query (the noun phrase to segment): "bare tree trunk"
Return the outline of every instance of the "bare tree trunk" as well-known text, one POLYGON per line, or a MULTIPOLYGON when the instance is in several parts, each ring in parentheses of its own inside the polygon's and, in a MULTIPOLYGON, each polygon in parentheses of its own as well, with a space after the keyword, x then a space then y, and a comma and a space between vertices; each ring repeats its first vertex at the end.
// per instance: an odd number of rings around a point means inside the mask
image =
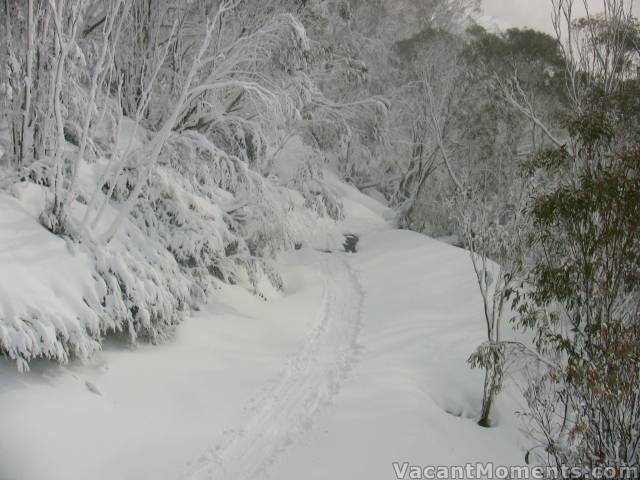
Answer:
POLYGON ((26 33, 27 37, 26 66, 27 72, 26 71, 24 98, 22 122, 21 135, 19 150, 18 162, 21 166, 24 162, 26 151, 32 149, 33 141, 33 133, 31 129, 30 113, 31 107, 31 95, 33 80, 33 72, 32 72, 34 40, 33 29, 33 0, 28 0, 27 9, 27 29, 26 33))
POLYGON ((51 215, 46 226, 54 233, 64 233, 66 221, 64 183, 65 179, 64 170, 64 147, 65 143, 63 109, 63 79, 65 75, 65 64, 75 42, 81 10, 83 6, 84 0, 79 0, 75 7, 70 9, 71 20, 68 35, 65 35, 63 24, 64 18, 64 2, 58 7, 52 0, 48 0, 54 24, 56 41, 55 74, 52 89, 53 94, 52 99, 57 141, 56 139, 54 159, 55 171, 53 190, 53 204, 51 208, 51 215))
POLYGON ((103 29, 103 43, 102 48, 91 78, 90 89, 87 104, 85 117, 83 121, 82 130, 78 153, 72 165, 72 173, 69 187, 65 201, 65 205, 70 205, 76 200, 77 192, 76 192, 79 169, 81 164, 84 160, 85 153, 89 137, 89 132, 94 110, 97 110, 96 97, 105 80, 103 73, 105 69, 108 69, 109 58, 110 42, 114 42, 112 48, 116 47, 117 39, 126 10, 119 16, 123 0, 115 0, 112 6, 112 10, 107 12, 106 16, 107 21, 103 29), (116 27, 116 39, 111 38, 116 27), (119 20, 118 24, 115 20, 119 20))
POLYGON ((491 426, 490 418, 491 410, 499 388, 496 375, 495 366, 489 364, 485 369, 484 391, 480 418, 478 422, 479 426, 487 428, 491 426))

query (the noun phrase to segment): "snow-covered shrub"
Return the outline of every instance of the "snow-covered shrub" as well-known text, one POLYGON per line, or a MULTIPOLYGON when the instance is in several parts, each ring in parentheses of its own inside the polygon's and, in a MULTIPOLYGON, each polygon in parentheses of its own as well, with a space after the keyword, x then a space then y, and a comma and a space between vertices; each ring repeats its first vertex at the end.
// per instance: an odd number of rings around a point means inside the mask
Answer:
POLYGON ((131 214, 134 222, 150 236, 155 236, 174 257, 183 271, 195 281, 202 294, 208 291, 214 277, 224 281, 233 281, 234 264, 228 257, 229 252, 237 253, 238 238, 230 231, 224 220, 224 211, 209 198, 198 195, 191 187, 188 180, 166 167, 159 167, 151 177, 149 183, 144 192, 146 202, 140 202, 131 214))
POLYGON ((0 277, 0 353, 15 361, 20 370, 28 370, 28 362, 35 358, 45 358, 64 363, 71 357, 87 357, 98 349, 101 323, 101 291, 92 274, 92 258, 83 245, 70 246, 65 240, 55 236, 40 226, 34 216, 42 205, 42 187, 24 184, 18 193, 27 193, 26 198, 19 200, 6 194, 0 194, 0 234, 2 273, 0 277), (35 205, 31 213, 24 205, 35 205))
MULTIPOLYGON (((155 237, 174 257, 183 273, 191 279, 194 298, 202 299, 220 281, 228 283, 245 283, 248 288, 258 292, 262 279, 267 279, 272 288, 281 289, 282 281, 269 262, 276 253, 302 243, 318 244, 325 248, 338 242, 338 235, 332 220, 319 221, 322 216, 329 217, 326 207, 320 208, 321 200, 315 205, 290 188, 279 186, 250 168, 247 162, 225 151, 204 135, 193 131, 186 131, 170 137, 158 166, 150 176, 142 193, 143 201, 139 201, 131 213, 131 220, 150 237, 155 237)), ((125 168, 114 190, 114 201, 128 196, 133 185, 137 182, 138 170, 134 166, 125 168)), ((216 130, 217 140, 234 152, 240 150, 244 158, 249 157, 238 140, 238 129, 216 130), (230 138, 223 137, 226 132, 230 138)), ((316 198, 325 186, 318 184, 318 191, 308 198, 316 198)), ((336 203, 333 216, 338 217, 339 207, 336 203)), ((311 188, 301 182, 300 187, 311 188)), ((255 163, 263 161, 259 156, 255 163)))
MULTIPOLYGON (((0 194, 0 203, 3 212, 0 233, 4 241, 13 246, 14 261, 6 263, 1 283, 0 314, 0 352, 17 362, 19 368, 26 369, 30 360, 43 357, 63 363, 73 357, 86 358, 98 349, 103 336, 116 332, 124 332, 134 342, 138 339, 158 341, 166 337, 188 309, 191 296, 189 279, 183 275, 173 256, 154 237, 148 237, 131 223, 126 222, 123 228, 107 247, 87 239, 78 245, 54 235, 38 224, 35 217, 43 207, 47 190, 29 181, 13 185, 12 190, 19 199, 0 194)), ((82 206, 76 203, 71 213, 75 217, 82 213, 82 206)))
POLYGON ((267 143, 258 125, 238 117, 224 118, 214 123, 207 131, 207 137, 211 142, 228 155, 237 157, 246 163, 252 168, 258 170, 263 166, 259 164, 266 157, 267 143))
MULTIPOLYGON (((0 112, 0 125, 9 124, 11 158, 20 157, 20 168, 10 166, 11 178, 2 182, 3 190, 20 183, 38 191, 42 200, 32 212, 49 231, 45 235, 77 246, 86 258, 84 285, 91 291, 74 297, 74 308, 81 304, 77 329, 62 314, 24 316, 22 334, 3 333, 2 352, 22 361, 42 356, 65 362, 71 355, 88 356, 110 332, 121 332, 133 339, 162 340, 192 307, 198 307, 220 282, 238 284, 267 298, 284 285, 271 260, 280 252, 305 243, 324 250, 339 248, 343 240, 335 224, 342 216, 342 204, 324 179, 324 169, 345 154, 350 129, 340 114, 331 114, 308 70, 313 54, 303 23, 283 9, 257 4, 255 9, 237 9, 234 2, 222 1, 213 8, 205 2, 175 2, 160 0, 152 9, 146 1, 67 2, 57 9, 37 0, 24 6, 10 4, 19 21, 14 26, 0 25, 0 36, 17 44, 15 50, 0 49, 0 100, 7 109, 0 112), (300 152, 281 161, 278 154, 280 141, 300 132, 307 133, 300 152), (307 119, 302 112, 313 103, 325 105, 307 119), (287 176, 272 169, 275 160, 280 166, 289 163, 287 176), (35 68, 32 85, 23 79, 31 67, 35 68), (22 111, 21 103, 32 94, 33 102, 22 111), (29 148, 26 156, 18 148, 20 141, 29 148), (33 5, 33 22, 26 17, 33 5), (37 29, 38 45, 32 43, 37 29)), ((34 309, 44 312, 38 299, 34 309)))
POLYGON ((303 130, 303 135, 297 135, 289 139, 276 156, 272 165, 272 171, 283 184, 299 192, 304 199, 305 206, 321 217, 326 217, 336 220, 343 219, 342 205, 335 192, 324 182, 325 152, 308 144, 304 136, 311 136, 308 130, 303 130))
POLYGON ((306 163, 298 171, 296 175, 291 181, 289 185, 301 193, 305 200, 305 206, 315 212, 321 217, 327 217, 336 220, 341 220, 344 216, 342 203, 337 197, 336 193, 323 181, 323 171, 310 163, 306 163))
POLYGON ((138 338, 154 342, 164 339, 172 332, 172 328, 180 322, 191 303, 192 295, 191 282, 183 274, 174 258, 161 243, 127 222, 118 235, 106 248, 96 247, 94 251, 97 272, 104 292, 101 313, 101 331, 105 334, 114 331, 127 333, 134 343, 138 338))

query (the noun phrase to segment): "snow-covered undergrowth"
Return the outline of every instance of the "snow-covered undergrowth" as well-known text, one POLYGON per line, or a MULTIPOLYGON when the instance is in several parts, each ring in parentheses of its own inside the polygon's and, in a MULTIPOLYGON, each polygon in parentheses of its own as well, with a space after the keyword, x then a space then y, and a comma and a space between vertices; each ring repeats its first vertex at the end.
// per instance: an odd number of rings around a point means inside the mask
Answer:
MULTIPOLYGON (((1 24, 0 35, 11 48, 0 52, 0 61, 12 68, 0 68, 0 194, 16 197, 11 213, 39 233, 40 241, 27 240, 21 248, 30 256, 47 256, 40 246, 61 240, 72 253, 57 259, 63 265, 80 255, 84 260, 84 281, 51 304, 43 303, 40 295, 12 296, 0 315, 0 352, 16 361, 22 370, 38 356, 66 363, 73 356, 87 358, 111 332, 122 333, 135 342, 141 339, 157 342, 167 338, 190 310, 199 308, 221 284, 237 284, 264 299, 278 296, 283 282, 271 259, 278 253, 307 245, 323 250, 334 250, 343 243, 335 222, 342 217, 342 206, 322 175, 327 165, 321 149, 331 150, 331 143, 306 138, 303 152, 281 150, 281 141, 313 127, 316 111, 326 102, 311 75, 317 59, 303 24, 284 4, 274 9, 231 2, 163 2, 157 5, 117 0, 106 2, 70 2, 56 7, 45 3, 4 5, 5 14, 16 19, 15 25, 1 24), (30 218, 19 208, 30 202, 30 218), (37 50, 43 62, 33 62, 37 50), (277 170, 293 173, 282 178, 277 170)), ((42 274, 36 261, 27 280, 43 291, 55 291, 52 276, 42 274)), ((0 232, 11 240, 12 232, 0 232)))
POLYGON ((190 298, 189 284, 172 255, 156 240, 146 236, 129 221, 107 249, 87 242, 78 244, 52 234, 38 223, 37 216, 42 209, 45 192, 34 184, 23 183, 13 187, 17 199, 4 194, 0 195, 3 204, 2 244, 15 247, 12 253, 7 252, 3 258, 3 274, 0 279, 3 294, 0 321, 2 351, 17 362, 19 369, 27 368, 27 362, 40 356, 65 363, 72 356, 86 358, 98 348, 104 335, 111 332, 126 332, 134 341, 140 337, 155 341, 167 335, 173 326, 182 319, 190 298), (15 271, 21 275, 17 280, 11 273, 15 271))
MULTIPOLYGON (((135 165, 124 165, 116 183, 104 182, 101 191, 95 189, 114 167, 112 163, 99 158, 82 165, 78 176, 77 199, 68 209, 72 239, 56 236, 39 224, 51 195, 48 187, 54 180, 53 168, 46 158, 33 163, 3 183, 0 243, 7 246, 2 261, 0 323, 0 351, 17 362, 19 369, 26 369, 30 360, 41 357, 65 363, 72 357, 88 358, 98 348, 107 334, 122 333, 135 343, 140 340, 156 343, 166 339, 191 309, 200 307, 222 283, 237 284, 265 299, 277 296, 283 282, 271 259, 279 252, 306 245, 326 251, 339 248, 343 239, 335 223, 341 214, 340 202, 325 184, 320 171, 313 172, 300 184, 274 176, 268 179, 250 167, 266 157, 259 140, 242 139, 241 146, 226 145, 220 132, 207 137, 197 133, 177 134, 170 139, 160 161, 148 179, 134 208, 107 243, 104 239, 141 173, 135 165), (221 150, 210 138, 234 152, 244 151, 245 159, 221 150), (308 184, 313 181, 319 186, 314 192, 309 191, 308 184), (22 277, 15 283, 12 271, 19 271, 22 277)), ((290 168, 298 175, 310 162, 287 153, 278 155, 277 164, 301 164, 290 168)), ((119 140, 120 145, 142 144, 147 133, 137 126, 140 134, 119 140)), ((237 128, 226 132, 237 137, 237 128)))
POLYGON ((37 355, 62 361, 68 359, 70 345, 76 355, 87 356, 99 346, 95 339, 100 329, 99 313, 89 305, 98 306, 97 279, 92 275, 95 271, 89 254, 77 248, 73 249, 65 240, 50 234, 18 200, 0 193, 0 262, 2 266, 0 278, 0 344, 4 352, 17 361, 20 368, 25 368, 25 362, 37 355))

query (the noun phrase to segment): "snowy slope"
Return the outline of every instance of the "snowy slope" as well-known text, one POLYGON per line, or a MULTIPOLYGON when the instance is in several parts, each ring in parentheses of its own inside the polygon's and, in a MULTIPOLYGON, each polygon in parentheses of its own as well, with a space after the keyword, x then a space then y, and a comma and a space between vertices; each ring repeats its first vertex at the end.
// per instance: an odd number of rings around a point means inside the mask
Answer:
MULTIPOLYGON (((34 216, 18 199, 0 193, 0 307, 0 318, 5 319, 0 324, 0 342, 14 359, 28 358, 34 353, 50 358, 66 359, 68 355, 56 338, 57 334, 67 339, 74 339, 77 355, 87 355, 98 348, 98 343, 87 336, 86 330, 98 332, 99 319, 95 312, 88 306, 86 302, 98 303, 98 294, 92 274, 92 262, 89 256, 64 240, 51 234, 35 220, 34 216)), ((23 363, 18 360, 18 367, 24 368, 23 363)))
POLYGON ((497 429, 481 429, 474 424, 481 398, 482 373, 468 370, 465 359, 483 339, 480 299, 474 285, 468 253, 415 233, 392 230, 389 210, 349 187, 337 184, 345 201, 347 217, 343 231, 361 235, 359 253, 353 255, 305 249, 282 256, 278 262, 285 279, 285 295, 267 303, 237 287, 224 287, 206 308, 179 327, 177 336, 167 344, 130 350, 112 341, 87 364, 72 363, 64 368, 37 361, 28 375, 19 375, 10 361, 0 363, 0 478, 9 480, 258 479, 312 479, 333 480, 394 479, 392 461, 445 465, 487 460, 509 465, 523 463, 522 441, 515 416, 516 397, 508 388, 496 406, 497 429))

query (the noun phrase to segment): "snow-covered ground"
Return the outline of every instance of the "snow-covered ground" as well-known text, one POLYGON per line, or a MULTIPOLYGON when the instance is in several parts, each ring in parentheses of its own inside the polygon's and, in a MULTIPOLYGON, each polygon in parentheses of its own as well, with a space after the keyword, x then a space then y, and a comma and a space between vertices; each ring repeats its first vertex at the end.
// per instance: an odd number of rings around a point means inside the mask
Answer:
MULTIPOLYGON (((524 443, 514 411, 518 409, 516 390, 508 386, 495 407, 496 428, 482 429, 475 424, 481 400, 482 372, 469 370, 466 359, 484 337, 481 305, 467 252, 415 233, 393 230, 386 221, 390 213, 380 204, 335 181, 346 203, 347 220, 342 230, 361 235, 358 254, 326 253, 305 249, 281 256, 278 262, 285 280, 285 294, 268 302, 230 285, 217 292, 209 305, 180 326, 174 339, 165 344, 130 349, 113 339, 87 363, 58 366, 38 360, 27 374, 18 374, 14 364, 4 359, 0 365, 0 476, 2 480, 266 479, 289 480, 383 480, 396 478, 392 462, 408 462, 421 465, 450 465, 490 461, 504 466, 524 462, 524 443)), ((21 276, 14 259, 0 255, 0 274, 21 276)), ((48 243, 43 248, 63 250, 64 244, 48 243)), ((64 278, 51 276, 64 289, 64 278)), ((18 224, 21 230, 36 228, 18 224)))

